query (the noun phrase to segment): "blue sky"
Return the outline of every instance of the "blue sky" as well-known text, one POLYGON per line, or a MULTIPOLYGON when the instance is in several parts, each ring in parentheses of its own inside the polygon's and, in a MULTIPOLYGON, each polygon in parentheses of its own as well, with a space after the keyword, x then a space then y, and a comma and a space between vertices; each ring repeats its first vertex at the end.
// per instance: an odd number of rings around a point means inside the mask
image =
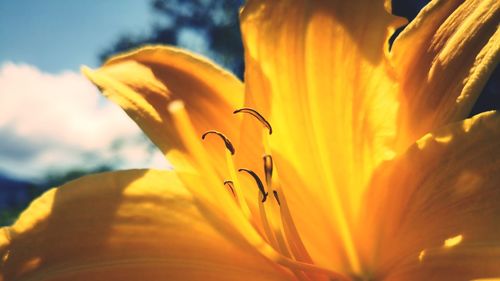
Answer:
POLYGON ((152 20, 152 13, 147 0, 121 0, 117 1, 105 0, 87 0, 83 1, 67 0, 49 0, 39 1, 17 0, 1 0, 0 5, 0 63, 7 61, 18 63, 25 63, 36 66, 41 70, 46 72, 57 73, 63 70, 78 70, 80 65, 84 64, 94 67, 99 66, 97 56, 100 51, 111 46, 114 41, 121 34, 129 32, 135 34, 149 31, 149 27, 152 20))
POLYGON ((0 0, 0 173, 16 178, 34 180, 40 179, 51 173, 58 173, 81 168, 90 169, 103 165, 123 168, 167 167, 164 157, 156 151, 152 151, 138 127, 115 105, 103 98, 95 87, 81 75, 79 70, 81 65, 99 66, 98 54, 111 46, 121 34, 137 35, 148 32, 153 20, 153 13, 147 0, 42 0, 38 1, 16 0, 0 0))

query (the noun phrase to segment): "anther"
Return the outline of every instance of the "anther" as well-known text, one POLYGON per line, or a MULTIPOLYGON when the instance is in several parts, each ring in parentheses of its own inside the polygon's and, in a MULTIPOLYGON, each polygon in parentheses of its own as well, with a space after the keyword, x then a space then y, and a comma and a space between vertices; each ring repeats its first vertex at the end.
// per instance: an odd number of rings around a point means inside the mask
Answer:
POLYGON ((225 182, 224 180, 224 185, 229 187, 229 188, 233 195, 233 196, 237 197, 236 196, 234 189, 234 183, 232 181, 228 180, 226 180, 225 182))
POLYGON ((273 194, 279 206, 280 204, 281 206, 280 200, 278 194, 279 193, 275 190, 273 190, 273 194))
POLYGON ((242 168, 237 171, 241 172, 245 172, 252 176, 257 184, 258 187, 263 197, 262 202, 265 202, 267 198, 268 194, 265 190, 264 186, 262 182, 256 173, 251 170, 243 168, 242 168))
POLYGON ((264 166, 264 171, 266 179, 266 183, 269 189, 270 187, 271 189, 271 185, 273 170, 273 160, 271 155, 265 155, 263 156, 264 166))
POLYGON ((205 140, 205 137, 210 134, 214 134, 218 136, 223 140, 226 147, 231 153, 233 156, 235 152, 235 151, 234 147, 227 137, 223 134, 219 132, 214 130, 212 130, 205 132, 202 136, 202 140, 205 140))
POLYGON ((269 130, 269 134, 272 134, 272 128, 270 124, 260 113, 255 110, 251 108, 243 108, 236 110, 232 113, 234 114, 241 113, 247 113, 253 116, 257 119, 269 130))

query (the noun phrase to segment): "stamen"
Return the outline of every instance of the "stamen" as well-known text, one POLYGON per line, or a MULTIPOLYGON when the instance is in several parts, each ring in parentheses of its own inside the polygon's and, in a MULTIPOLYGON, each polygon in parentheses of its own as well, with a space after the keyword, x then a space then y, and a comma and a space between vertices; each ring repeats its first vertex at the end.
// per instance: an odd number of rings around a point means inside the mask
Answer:
MULTIPOLYGON (((284 235, 283 223, 280 218, 280 207, 281 203, 278 194, 278 190, 273 190, 273 194, 276 201, 272 201, 265 207, 269 209, 264 212, 270 214, 270 218, 272 229, 276 238, 280 252, 289 257, 291 256, 290 250, 287 244, 286 239, 284 235)), ((272 191, 273 187, 272 179, 273 171, 273 161, 271 155, 267 154, 263 156, 264 164, 264 169, 266 180, 267 189, 272 191)))
POLYGON ((233 195, 233 196, 237 197, 236 196, 234 189, 234 185, 232 181, 228 180, 226 180, 225 182, 224 180, 224 185, 229 187, 229 188, 233 195))
POLYGON ((283 192, 282 187, 280 183, 279 174, 276 170, 273 179, 276 195, 280 194, 282 196, 276 198, 280 208, 279 209, 286 237, 292 252, 295 258, 299 261, 309 263, 314 263, 305 247, 299 234, 292 216, 287 202, 285 194, 283 192))
POLYGON ((279 193, 275 190, 273 190, 273 194, 278 204, 279 205, 281 206, 280 200, 278 194, 279 193))
POLYGON ((205 140, 205 137, 210 134, 214 134, 218 136, 223 140, 226 147, 231 153, 233 155, 235 154, 235 150, 234 147, 228 138, 223 134, 219 132, 214 130, 212 130, 205 132, 202 136, 202 140, 205 140))
POLYGON ((280 226, 279 220, 279 207, 276 203, 272 201, 265 205, 263 204, 266 200, 269 193, 265 191, 264 186, 257 174, 251 170, 247 169, 239 169, 240 172, 245 172, 249 174, 253 177, 257 184, 261 194, 263 195, 262 203, 259 204, 259 208, 260 216, 262 224, 264 231, 269 243, 277 250, 284 255, 289 257, 291 256, 280 226))
POLYGON ((251 170, 243 168, 242 168, 237 171, 241 172, 245 172, 252 176, 257 184, 258 187, 263 197, 262 202, 265 202, 267 198, 268 194, 265 190, 264 186, 262 182, 256 173, 251 170))
POLYGON ((267 187, 270 189, 272 187, 272 183, 273 165, 273 160, 271 155, 265 155, 263 156, 264 166, 264 170, 266 181, 267 187))
POLYGON ((227 149, 225 153, 226 155, 226 161, 231 178, 231 183, 230 187, 237 202, 246 218, 250 218, 251 216, 250 210, 246 202, 243 194, 241 190, 239 182, 236 174, 235 167, 232 157, 234 155, 235 151, 234 147, 228 138, 223 134, 219 132, 214 130, 206 131, 202 136, 203 141, 208 134, 214 134, 218 136, 223 140, 225 145, 227 149))
POLYGON ((272 134, 272 128, 270 124, 260 113, 255 110, 251 108, 243 108, 236 110, 232 113, 236 114, 239 113, 247 113, 253 116, 257 119, 269 130, 269 134, 272 134))

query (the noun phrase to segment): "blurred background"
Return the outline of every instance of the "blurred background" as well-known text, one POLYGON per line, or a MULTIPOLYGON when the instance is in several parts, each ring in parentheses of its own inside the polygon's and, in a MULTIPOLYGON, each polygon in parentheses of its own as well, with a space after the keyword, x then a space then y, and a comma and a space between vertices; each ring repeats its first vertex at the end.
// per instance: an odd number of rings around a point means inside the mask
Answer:
MULTIPOLYGON (((69 1, 65 0, 30 1, 26 0, 1 0, 0 5, 0 225, 10 224, 32 199, 47 189, 88 173, 129 168, 168 168, 168 164, 137 127, 121 110, 101 97, 96 88, 78 73, 81 65, 97 67, 111 55, 147 44, 167 44, 180 46, 209 57, 241 77, 244 69, 243 52, 238 24, 238 12, 243 0, 106 0, 69 1)), ((472 113, 499 108, 500 72, 497 68, 472 113)), ((428 1, 422 0, 393 0, 393 13, 412 19, 428 1)))

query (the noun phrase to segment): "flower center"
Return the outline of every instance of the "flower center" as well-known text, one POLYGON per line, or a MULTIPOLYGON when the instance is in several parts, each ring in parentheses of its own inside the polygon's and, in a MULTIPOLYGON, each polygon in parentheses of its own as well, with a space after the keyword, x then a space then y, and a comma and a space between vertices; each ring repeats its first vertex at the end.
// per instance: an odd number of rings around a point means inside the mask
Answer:
MULTIPOLYGON (((210 135, 218 136, 223 142, 226 148, 225 154, 228 171, 230 179, 219 183, 227 187, 226 191, 235 202, 241 212, 257 232, 280 256, 277 262, 289 268, 294 275, 300 280, 323 280, 327 277, 331 280, 347 281, 351 279, 339 273, 315 265, 302 241, 294 221, 281 185, 277 168, 272 156, 268 138, 272 133, 271 124, 258 112, 250 108, 243 108, 233 112, 237 114, 242 113, 251 115, 263 124, 262 141, 264 145, 263 168, 265 179, 265 184, 256 173, 250 169, 244 168, 236 169, 233 157, 236 151, 232 143, 223 133, 213 130, 205 132, 201 137, 203 141, 210 135), (252 190, 252 188, 243 189, 238 177, 238 172, 243 173, 251 177, 255 183, 257 194, 257 200, 248 200, 243 190, 252 190), (258 210, 254 210, 257 203, 258 210)), ((208 157, 200 143, 193 138, 194 129, 181 102, 175 101, 169 106, 169 110, 173 115, 175 124, 180 135, 191 154, 203 159, 208 157)), ((202 173, 211 170, 208 166, 211 161, 199 160, 202 173)), ((210 182, 216 181, 214 172, 209 178, 210 182)))

